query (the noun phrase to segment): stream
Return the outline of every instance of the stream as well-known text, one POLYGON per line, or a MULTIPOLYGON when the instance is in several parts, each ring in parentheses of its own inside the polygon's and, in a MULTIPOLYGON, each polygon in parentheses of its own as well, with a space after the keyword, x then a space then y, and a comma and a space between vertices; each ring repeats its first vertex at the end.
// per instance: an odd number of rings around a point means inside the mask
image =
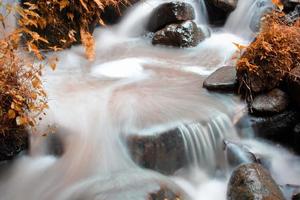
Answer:
MULTIPOLYGON (((49 96, 49 108, 37 131, 31 135, 30 151, 28 155, 22 155, 0 171, 0 198, 4 200, 90 200, 140 200, 147 199, 147 195, 158 190, 163 186, 179 191, 188 199, 197 200, 226 200, 227 184, 233 169, 228 163, 224 150, 224 140, 243 145, 257 155, 264 158, 268 164, 270 172, 279 185, 300 185, 300 159, 289 151, 272 143, 255 138, 252 130, 242 130, 235 126, 247 106, 238 97, 228 94, 211 93, 201 87, 206 77, 220 67, 231 63, 231 58, 236 51, 234 43, 248 44, 256 37, 249 27, 257 5, 261 0, 240 0, 237 8, 229 17, 223 28, 209 27, 204 0, 189 1, 197 11, 196 22, 211 32, 211 36, 194 48, 180 49, 152 45, 150 36, 144 33, 144 26, 154 8, 165 1, 161 0, 146 0, 133 6, 126 14, 119 24, 109 27, 98 27, 94 33, 96 44, 96 59, 92 62, 85 59, 83 46, 76 46, 59 53, 59 62, 56 70, 47 69, 42 79, 49 96), (144 136, 158 135, 174 128, 178 129, 182 137, 187 161, 186 167, 171 175, 166 175, 139 167, 131 158, 126 139, 133 135, 144 136), (52 137, 61 139, 64 152, 60 155, 53 155, 49 141, 52 137)), ((247 157, 243 161, 248 162, 247 157)))

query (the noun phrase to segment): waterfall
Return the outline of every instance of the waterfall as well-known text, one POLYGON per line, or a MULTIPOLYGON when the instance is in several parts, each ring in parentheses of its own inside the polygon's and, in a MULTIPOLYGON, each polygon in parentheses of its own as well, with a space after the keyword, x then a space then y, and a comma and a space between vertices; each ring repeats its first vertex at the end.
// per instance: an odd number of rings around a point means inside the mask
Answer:
POLYGON ((195 168, 202 169, 206 170, 211 173, 214 173, 218 167, 226 165, 225 164, 222 145, 225 139, 234 139, 238 138, 232 123, 228 116, 222 113, 210 121, 205 123, 194 123, 184 124, 178 127, 184 139, 186 152, 190 167, 195 168))
POLYGON ((255 33, 251 29, 251 27, 256 26, 255 23, 259 23, 259 20, 266 11, 273 7, 273 5, 270 0, 239 0, 238 3, 236 10, 231 13, 225 25, 225 29, 230 32, 239 36, 244 39, 248 41, 252 41, 255 37, 255 33))

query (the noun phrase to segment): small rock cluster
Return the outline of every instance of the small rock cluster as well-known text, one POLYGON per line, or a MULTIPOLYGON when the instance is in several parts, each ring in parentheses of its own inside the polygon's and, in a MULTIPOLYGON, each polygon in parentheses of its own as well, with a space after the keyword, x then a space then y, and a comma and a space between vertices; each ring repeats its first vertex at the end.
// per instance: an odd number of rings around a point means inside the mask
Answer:
POLYGON ((201 41, 205 39, 205 34, 197 25, 193 20, 195 19, 195 12, 193 6, 187 3, 181 2, 171 2, 162 4, 152 11, 150 19, 146 27, 149 31, 154 33, 152 44, 156 45, 160 44, 162 45, 180 47, 184 48, 197 46, 201 41))

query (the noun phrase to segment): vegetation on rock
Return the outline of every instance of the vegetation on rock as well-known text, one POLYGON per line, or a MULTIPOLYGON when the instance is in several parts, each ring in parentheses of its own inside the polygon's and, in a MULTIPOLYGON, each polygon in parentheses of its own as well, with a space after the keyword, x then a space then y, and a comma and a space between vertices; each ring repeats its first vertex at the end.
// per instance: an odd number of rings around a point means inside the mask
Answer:
POLYGON ((252 97, 252 93, 258 93, 268 91, 280 85, 281 82, 293 68, 299 65, 300 59, 300 21, 297 21, 291 24, 286 21, 285 15, 281 12, 275 11, 266 15, 262 21, 261 31, 254 41, 244 51, 237 64, 237 75, 240 86, 240 92, 248 97, 252 97))
MULTIPOLYGON (((85 46, 88 59, 93 59, 93 55, 94 43, 91 34, 97 24, 103 24, 101 18, 101 14, 105 7, 112 6, 117 9, 122 4, 128 4, 128 0, 53 0, 49 1, 27 0, 23 0, 22 5, 24 11, 21 14, 21 19, 20 19, 26 28, 37 33, 42 37, 46 39, 45 41, 39 41, 38 46, 40 49, 55 50, 69 48, 72 44, 82 42, 85 46)), ((27 34, 25 39, 30 40, 33 38, 31 34, 27 34)))

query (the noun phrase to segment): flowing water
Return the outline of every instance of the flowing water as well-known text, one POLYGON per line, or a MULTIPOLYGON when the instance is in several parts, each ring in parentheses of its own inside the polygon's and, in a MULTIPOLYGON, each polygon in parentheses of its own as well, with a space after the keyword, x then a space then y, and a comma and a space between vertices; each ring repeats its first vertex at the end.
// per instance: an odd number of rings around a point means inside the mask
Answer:
MULTIPOLYGON (((30 154, 21 156, 7 167, 1 168, 0 185, 0 198, 4 200, 55 200, 94 199, 105 200, 138 200, 147 199, 147 195, 163 186, 181 191, 194 200, 225 200, 227 183, 230 173, 223 150, 224 139, 246 145, 256 153, 269 158, 271 172, 280 184, 300 184, 295 175, 299 174, 299 159, 287 151, 254 139, 242 139, 234 125, 245 105, 232 95, 211 94, 201 87, 205 77, 224 64, 231 63, 230 59, 236 50, 233 42, 239 43, 248 42, 252 39, 251 29, 247 29, 247 34, 238 32, 251 24, 249 19, 253 9, 244 9, 257 1, 240 1, 237 9, 229 19, 224 29, 213 30, 212 36, 193 49, 178 49, 152 46, 149 37, 139 35, 144 32, 143 28, 151 10, 164 1, 160 0, 148 0, 133 7, 118 25, 106 28, 99 28, 94 35, 96 39, 96 61, 88 62, 84 57, 84 52, 81 46, 74 47, 59 54, 60 61, 56 71, 47 70, 43 81, 49 96, 49 109, 46 117, 39 126, 37 133, 32 133, 30 154), (142 136, 165 132, 175 127, 178 128, 183 139, 187 161, 187 169, 173 176, 165 176, 154 171, 142 169, 133 162, 123 139, 135 132, 142 136), (50 137, 59 137, 63 144, 63 155, 51 155, 50 137), (48 133, 52 131, 56 134, 48 133), (47 132, 47 137, 43 136, 47 132)), ((197 22, 203 25, 207 24, 205 12, 197 12, 197 22)), ((205 10, 204 0, 192 2, 197 10, 205 10)))

